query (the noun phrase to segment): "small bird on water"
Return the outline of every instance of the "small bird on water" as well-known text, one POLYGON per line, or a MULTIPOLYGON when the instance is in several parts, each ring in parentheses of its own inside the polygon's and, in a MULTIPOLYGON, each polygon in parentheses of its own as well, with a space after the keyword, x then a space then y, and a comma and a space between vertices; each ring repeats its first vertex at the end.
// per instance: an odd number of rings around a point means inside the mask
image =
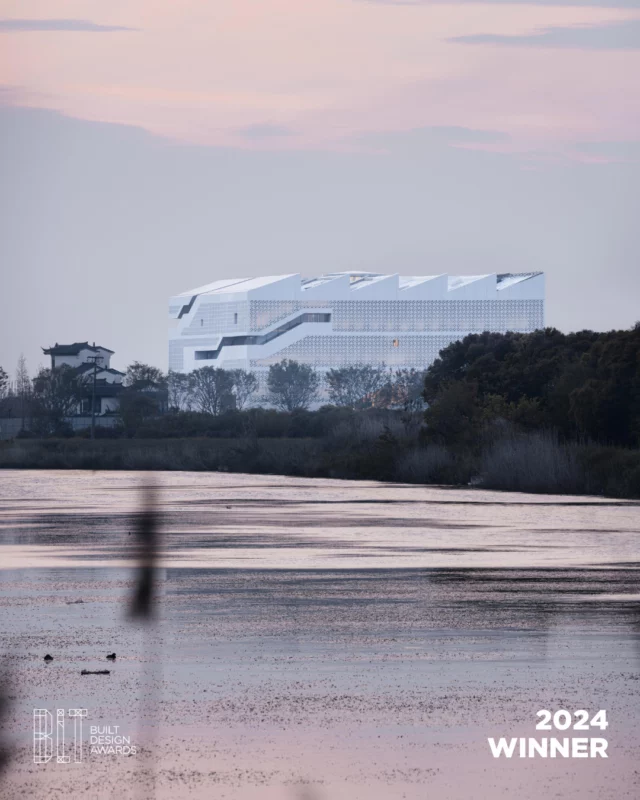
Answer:
POLYGON ((46 654, 44 657, 44 661, 47 662, 53 661, 53 657, 50 654, 46 654))
POLYGON ((116 653, 114 652, 112 653, 107 655, 106 657, 108 660, 115 661, 116 659, 116 653))

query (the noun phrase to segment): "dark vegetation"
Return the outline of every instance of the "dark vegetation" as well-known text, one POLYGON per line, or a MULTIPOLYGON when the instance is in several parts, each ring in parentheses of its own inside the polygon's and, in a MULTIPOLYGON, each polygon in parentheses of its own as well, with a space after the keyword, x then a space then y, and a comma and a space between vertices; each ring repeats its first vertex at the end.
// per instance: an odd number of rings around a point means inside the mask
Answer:
POLYGON ((476 480, 487 488, 528 491, 590 493, 624 497, 640 497, 640 326, 631 330, 600 333, 585 331, 565 335, 552 328, 528 334, 485 334, 468 336, 444 349, 428 371, 425 380, 425 398, 428 403, 423 434, 425 442, 442 446, 451 457, 471 459, 476 480))
POLYGON ((519 491, 601 494, 617 497, 640 497, 640 327, 629 331, 562 333, 550 328, 530 334, 472 334, 444 349, 426 373, 359 366, 331 371, 326 378, 331 405, 312 412, 305 409, 320 388, 302 366, 288 361, 274 367, 266 388, 281 410, 258 408, 240 409, 246 405, 246 395, 234 400, 238 384, 250 395, 259 389, 249 373, 233 376, 220 374, 168 376, 170 413, 158 415, 156 405, 130 385, 118 428, 98 429, 96 442, 87 441, 85 434, 71 438, 22 439, 0 445, 0 466, 59 468, 219 470, 457 485, 466 484, 519 491), (418 411, 419 389, 423 389, 426 411, 418 411), (182 403, 171 403, 171 396, 182 396, 182 403), (183 398, 202 398, 196 404, 183 398))
POLYGON ((427 422, 435 434, 457 443, 488 423, 508 422, 521 430, 554 430, 564 440, 585 440, 626 447, 637 447, 640 442, 640 325, 632 330, 598 333, 587 331, 565 335, 554 329, 547 329, 528 334, 485 334, 468 336, 444 349, 427 373, 425 384, 425 398, 433 406, 427 414, 427 422), (459 413, 455 423, 444 413, 447 406, 455 406, 459 413))

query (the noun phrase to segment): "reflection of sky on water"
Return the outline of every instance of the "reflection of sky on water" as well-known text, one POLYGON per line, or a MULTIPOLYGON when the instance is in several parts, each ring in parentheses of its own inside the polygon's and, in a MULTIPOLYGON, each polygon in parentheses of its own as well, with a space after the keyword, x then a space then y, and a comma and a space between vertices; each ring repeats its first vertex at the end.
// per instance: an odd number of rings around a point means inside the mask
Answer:
MULTIPOLYGON (((196 567, 332 569, 439 567, 559 567, 635 563, 638 553, 638 503, 591 498, 543 496, 331 480, 290 479, 273 476, 243 476, 215 473, 154 473, 161 487, 160 510, 164 536, 165 566, 196 567)), ((131 557, 138 495, 146 473, 114 473, 4 471, 0 513, 0 530, 4 546, 2 564, 6 567, 49 565, 70 566, 87 560, 105 565, 131 557)))
MULTIPOLYGON (((637 504, 334 481, 295 481, 268 476, 162 474, 161 507, 165 555, 160 575, 161 614, 152 643, 162 668, 161 737, 178 737, 165 750, 167 758, 193 758, 189 768, 210 770, 211 752, 234 775, 257 769, 276 774, 322 775, 342 780, 349 770, 361 770, 352 787, 372 778, 368 798, 415 797, 402 775, 414 775, 442 794, 468 782, 495 797, 538 797, 524 792, 521 764, 509 779, 500 773, 504 794, 490 794, 484 782, 496 764, 486 761, 486 734, 532 735, 538 708, 607 708, 613 721, 609 736, 617 759, 615 772, 559 769, 552 790, 568 797, 567 790, 628 793, 636 734, 640 625, 637 504), (461 758, 469 774, 459 777, 461 758)), ((135 731, 141 677, 150 660, 138 627, 124 622, 124 609, 132 587, 131 552, 141 474, 39 473, 7 473, 0 503, 0 610, 3 616, 2 649, 12 654, 20 688, 15 714, 29 714, 32 707, 90 707, 94 719, 135 731), (104 668, 106 652, 119 653, 108 678, 78 678, 80 669, 104 668), (41 655, 53 650, 55 661, 44 666, 41 655)))

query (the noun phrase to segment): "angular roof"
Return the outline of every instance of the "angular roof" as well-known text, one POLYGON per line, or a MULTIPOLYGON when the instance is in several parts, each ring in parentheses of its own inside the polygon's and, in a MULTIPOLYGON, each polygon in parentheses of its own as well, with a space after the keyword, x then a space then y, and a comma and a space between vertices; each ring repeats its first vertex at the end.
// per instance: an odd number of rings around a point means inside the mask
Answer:
POLYGON ((490 274, 484 274, 480 275, 456 275, 458 276, 450 275, 448 277, 448 287, 449 291, 457 289, 472 283, 483 279, 489 277, 490 274))
POLYGON ((89 345, 87 341, 83 342, 77 342, 65 345, 56 343, 52 348, 42 348, 44 354, 49 355, 77 355, 83 350, 89 350, 95 352, 102 350, 111 353, 115 352, 102 346, 89 345))
POLYGON ((401 276, 399 279, 399 283, 400 289, 409 289, 425 283, 429 281, 433 281, 439 278, 448 277, 444 275, 430 275, 426 276, 401 276))
POLYGON ((199 295, 204 294, 234 294, 240 292, 248 292, 268 285, 272 283, 276 283, 288 277, 294 277, 294 273, 287 275, 271 276, 248 278, 241 278, 230 280, 222 280, 185 292, 181 293, 178 297, 199 295))
POLYGON ((339 271, 303 277, 300 273, 261 277, 220 280, 172 297, 169 304, 169 315, 171 319, 184 320, 181 324, 188 327, 202 300, 208 303, 235 301, 296 301, 303 300, 307 303, 318 301, 319 308, 327 302, 346 300, 369 301, 400 300, 449 300, 453 301, 496 300, 544 300, 544 274, 540 272, 512 273, 488 273, 469 275, 428 274, 424 275, 404 275, 400 273, 383 273, 361 270, 339 271))
POLYGON ((527 273, 505 273, 497 275, 497 290, 501 290, 538 276, 542 274, 541 272, 531 272, 527 273))

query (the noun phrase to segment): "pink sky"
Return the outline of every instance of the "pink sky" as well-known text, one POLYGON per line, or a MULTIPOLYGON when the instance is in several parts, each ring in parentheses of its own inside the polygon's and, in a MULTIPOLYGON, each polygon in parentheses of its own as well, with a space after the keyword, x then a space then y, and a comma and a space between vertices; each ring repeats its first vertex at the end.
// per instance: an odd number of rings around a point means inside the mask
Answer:
POLYGON ((569 152, 575 143, 587 141, 627 141, 640 139, 639 89, 640 49, 580 49, 460 44, 449 38, 479 34, 523 35, 542 28, 588 25, 640 19, 640 9, 553 7, 538 5, 430 4, 412 5, 354 0, 238 0, 206 3, 201 0, 112 0, 108 3, 73 0, 0 0, 0 19, 87 20, 95 24, 133 27, 140 30, 98 33, 82 31, 0 32, 0 85, 10 87, 13 104, 55 109, 78 118, 141 126, 151 132, 193 143, 279 149, 347 149, 364 146, 359 137, 386 131, 404 131, 427 126, 458 126, 505 133, 512 138, 500 148, 569 152), (264 126, 277 126, 268 137, 264 126))

